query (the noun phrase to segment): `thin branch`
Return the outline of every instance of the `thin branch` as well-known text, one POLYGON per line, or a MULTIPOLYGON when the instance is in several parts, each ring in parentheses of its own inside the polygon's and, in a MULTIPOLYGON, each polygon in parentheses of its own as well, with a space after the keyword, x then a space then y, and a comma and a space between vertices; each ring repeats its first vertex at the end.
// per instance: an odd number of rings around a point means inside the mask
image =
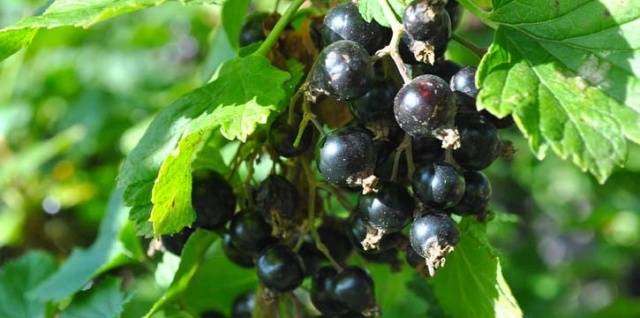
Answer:
POLYGON ((377 58, 388 54, 391 57, 405 83, 410 82, 411 78, 408 74, 407 69, 399 53, 398 47, 405 31, 403 25, 398 20, 387 0, 378 0, 379 3, 383 11, 385 17, 392 29, 392 37, 389 44, 387 46, 376 53, 377 58))
POLYGON ((482 58, 486 53, 486 49, 482 48, 479 47, 467 40, 460 36, 456 34, 453 34, 452 37, 453 40, 459 43, 467 49, 476 55, 480 58, 482 58))

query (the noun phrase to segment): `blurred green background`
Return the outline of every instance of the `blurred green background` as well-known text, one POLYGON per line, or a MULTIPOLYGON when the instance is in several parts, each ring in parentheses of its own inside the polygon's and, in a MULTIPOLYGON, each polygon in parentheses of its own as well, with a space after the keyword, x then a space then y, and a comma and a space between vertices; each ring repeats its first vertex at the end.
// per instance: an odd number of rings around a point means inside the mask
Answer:
MULTIPOLYGON (((171 2, 162 6, 113 19, 87 30, 68 28, 40 32, 30 47, 0 64, 0 264, 34 249, 46 250, 62 260, 69 256, 73 247, 87 247, 94 241, 115 183, 120 163, 136 142, 154 114, 182 94, 203 84, 221 62, 233 55, 223 34, 218 34, 219 10, 212 6, 186 6, 171 2)), ((502 136, 515 144, 517 152, 512 162, 497 161, 488 171, 494 187, 493 209, 497 214, 489 226, 491 241, 501 253, 505 277, 527 317, 640 317, 640 147, 632 145, 626 167, 615 172, 605 185, 600 185, 589 175, 551 154, 542 162, 534 158, 517 129, 504 131, 502 136)), ((213 307, 226 312, 235 295, 254 286, 255 275, 230 265, 215 247, 188 293, 186 307, 196 310, 213 307), (205 285, 211 281, 218 282, 214 288, 205 285)), ((142 260, 114 270, 135 293, 125 310, 124 317, 140 317, 167 286, 178 263, 177 256, 149 259, 142 257, 144 243, 134 242, 130 259, 142 260)), ((0 5, 0 27, 10 25, 22 17, 39 12, 45 1, 1 0, 0 5)), ((492 33, 466 14, 458 33, 481 46, 488 46, 492 33)), ((447 57, 462 64, 476 64, 479 59, 459 45, 451 43, 447 57)), ((373 267, 379 290, 393 291, 383 277, 390 275, 387 269, 373 267)), ((272 9, 272 1, 259 1, 254 10, 272 9)))

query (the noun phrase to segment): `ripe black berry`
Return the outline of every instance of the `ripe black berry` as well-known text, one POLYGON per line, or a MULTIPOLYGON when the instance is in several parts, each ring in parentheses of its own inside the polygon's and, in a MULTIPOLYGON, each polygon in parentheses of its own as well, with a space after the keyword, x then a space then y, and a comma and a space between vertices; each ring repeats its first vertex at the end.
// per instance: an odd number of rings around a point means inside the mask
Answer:
POLYGON ((350 40, 358 43, 364 47, 371 55, 385 46, 389 39, 390 33, 388 29, 383 27, 373 20, 371 23, 366 22, 362 17, 356 5, 350 2, 336 6, 330 10, 325 17, 322 33, 325 46, 340 40, 350 40))
POLYGON ((448 12, 441 7, 432 5, 426 0, 415 0, 406 7, 403 17, 403 24, 408 34, 414 39, 420 41, 429 41, 439 34, 445 33, 448 37, 451 32, 451 21, 448 12))
POLYGON ((323 177, 328 181, 335 184, 353 186, 361 183, 363 179, 368 177, 374 172, 376 161, 376 151, 371 134, 367 130, 350 127, 346 127, 335 131, 327 135, 320 141, 318 159, 318 168, 323 177))
POLYGON ((463 93, 470 97, 474 99, 478 96, 478 89, 476 86, 475 81, 476 67, 468 66, 463 68, 453 75, 451 79, 451 90, 463 93))
POLYGON ((338 316, 347 313, 348 309, 335 297, 332 290, 337 273, 335 269, 331 267, 326 266, 319 269, 313 276, 311 286, 310 298, 314 307, 324 315, 331 316, 338 316))
POLYGON ((340 224, 323 224, 322 226, 318 227, 317 232, 321 241, 327 248, 332 258, 339 264, 344 264, 351 254, 353 247, 347 234, 340 228, 340 224))
POLYGON ((293 146, 296 139, 301 118, 300 114, 295 114, 291 123, 289 121, 288 113, 283 113, 277 117, 275 121, 271 124, 268 137, 269 143, 276 151, 280 155, 284 157, 294 157, 303 153, 308 150, 312 142, 313 136, 313 128, 309 124, 305 129, 297 147, 293 146))
POLYGON ((417 270, 419 270, 423 267, 425 266, 425 259, 421 256, 415 252, 416 251, 412 248, 407 248, 406 253, 406 261, 408 265, 417 270))
POLYGON ((338 299, 346 306, 350 309, 356 312, 362 312, 370 308, 375 305, 375 298, 374 285, 373 281, 367 272, 358 267, 347 267, 336 276, 332 290, 333 295, 338 299))
POLYGON ((430 162, 439 161, 443 160, 445 152, 442 146, 442 142, 436 138, 428 136, 430 137, 421 137, 412 139, 412 149, 414 162, 418 164, 426 164, 430 162))
POLYGON ((193 229, 189 228, 183 228, 180 232, 170 235, 161 235, 161 241, 166 250, 174 254, 175 255, 180 256, 181 253, 188 239, 194 231, 193 229))
POLYGON ((229 227, 229 233, 231 238, 231 242, 238 248, 249 253, 256 253, 260 251, 272 241, 271 232, 271 227, 263 219, 260 215, 255 212, 249 211, 244 211, 234 215, 229 227))
POLYGON ((265 13, 257 13, 247 18, 247 20, 241 29, 239 42, 241 47, 264 40, 266 37, 264 28, 263 24, 265 20, 269 15, 265 13))
POLYGON ((430 275, 434 274, 436 269, 444 265, 446 255, 451 252, 459 240, 459 233, 454 222, 448 215, 442 214, 427 214, 418 218, 413 222, 410 233, 410 239, 411 245, 415 252, 424 258, 430 275))
POLYGON ((258 277, 263 284, 269 289, 280 292, 286 292, 295 289, 301 284, 304 277, 304 266, 299 256, 289 248, 283 245, 274 245, 261 252, 257 260, 256 265, 258 277))
POLYGON ((350 221, 350 233, 349 231, 350 238, 354 246, 358 247, 359 252, 364 252, 368 254, 374 254, 384 252, 398 247, 405 239, 403 235, 399 232, 385 234, 380 240, 375 248, 365 250, 361 243, 366 239, 368 233, 375 230, 359 216, 355 216, 350 221))
POLYGON ((453 155, 456 162, 465 169, 474 170, 481 170, 489 166, 492 162, 496 160, 500 153, 500 141, 498 137, 496 128, 490 123, 483 120, 479 120, 471 118, 461 118, 463 119, 455 121, 460 134, 460 148, 454 150, 453 155))
POLYGON ((253 257, 250 253, 246 253, 245 251, 241 250, 234 245, 229 234, 224 234, 223 239, 222 248, 225 255, 229 260, 240 267, 249 268, 254 266, 254 262, 253 257))
POLYGON ((442 79, 433 75, 423 75, 414 79, 403 87, 398 93, 394 102, 394 111, 395 117, 400 127, 407 133, 412 136, 417 137, 430 136, 435 129, 446 126, 452 121, 455 116, 455 108, 453 102, 452 94, 447 83, 442 79))
POLYGON ((482 216, 486 211, 492 192, 491 184, 486 176, 482 172, 472 171, 468 171, 464 173, 465 185, 465 192, 463 198, 456 206, 452 208, 453 212, 464 215, 477 215, 482 216))
POLYGON ((460 17, 462 13, 462 8, 457 0, 448 0, 446 6, 445 4, 445 9, 448 13, 450 17, 452 29, 454 29, 458 26, 460 21, 460 17))
POLYGON ((236 204, 236 199, 232 188, 224 178, 216 172, 209 171, 194 172, 192 186, 192 205, 197 215, 195 225, 199 227, 211 230, 221 227, 231 219, 235 210, 236 204))
POLYGON ((406 189, 397 183, 389 182, 384 182, 378 186, 378 191, 361 196, 358 205, 358 212, 362 218, 371 226, 386 233, 399 231, 410 222, 413 214, 414 204, 413 199, 406 189))
POLYGON ((393 115, 393 101, 398 91, 395 86, 391 81, 376 81, 364 95, 356 99, 352 100, 349 104, 352 113, 360 122, 364 123, 391 118, 393 115))
POLYGON ((236 297, 233 302, 231 314, 231 318, 251 318, 255 309, 256 303, 255 296, 255 292, 247 292, 236 297))
POLYGON ((322 50, 311 72, 310 83, 311 90, 320 93, 329 94, 340 100, 350 100, 364 95, 368 89, 373 75, 373 69, 370 57, 366 50, 356 42, 346 40, 342 40, 333 43, 322 50))
POLYGON ((412 187, 415 194, 422 202, 432 208, 448 208, 454 206, 462 199, 465 189, 465 181, 461 173, 457 171, 455 167, 445 162, 439 162, 426 165, 415 172, 412 181, 412 187))
POLYGON ((267 223, 274 224, 280 224, 293 222, 297 219, 298 201, 298 194, 295 186, 284 177, 277 175, 269 175, 259 186, 256 190, 254 195, 255 199, 256 209, 260 212, 267 223))

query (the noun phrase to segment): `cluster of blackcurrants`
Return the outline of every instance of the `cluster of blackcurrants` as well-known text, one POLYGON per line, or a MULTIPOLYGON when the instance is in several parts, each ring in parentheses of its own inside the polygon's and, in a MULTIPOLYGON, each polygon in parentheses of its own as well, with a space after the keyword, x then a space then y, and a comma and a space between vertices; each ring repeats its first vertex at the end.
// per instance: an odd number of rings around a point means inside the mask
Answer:
MULTIPOLYGON (((283 158, 315 160, 319 173, 329 186, 342 193, 362 189, 357 205, 347 220, 328 217, 313 221, 311 225, 321 224, 309 234, 308 208, 304 203, 312 199, 304 195, 309 185, 298 185, 300 179, 289 174, 272 174, 253 190, 250 202, 237 213, 234 191, 223 177, 213 172, 196 172, 193 179, 192 200, 197 216, 195 227, 218 231, 223 236, 222 249, 229 260, 241 267, 255 268, 261 284, 274 294, 289 292, 299 287, 306 277, 311 277, 310 303, 325 317, 358 317, 374 315, 379 312, 376 304, 373 280, 364 268, 348 266, 347 260, 355 249, 367 261, 390 263, 397 267, 398 252, 405 249, 407 263, 425 276, 432 276, 459 241, 459 233, 451 213, 485 219, 492 187, 482 171, 502 154, 505 147, 498 138, 497 129, 510 126, 511 122, 476 110, 475 68, 462 67, 443 59, 443 55, 460 11, 456 1, 416 0, 407 7, 403 18, 405 33, 400 45, 400 52, 412 80, 402 83, 396 67, 384 67, 390 61, 375 55, 389 43, 392 31, 374 22, 367 23, 361 16, 356 5, 350 2, 332 8, 325 17, 320 31, 323 47, 303 86, 307 99, 332 98, 350 108, 354 120, 345 126, 323 134, 318 142, 313 127, 300 125, 307 114, 291 109, 282 113, 271 123, 268 135, 269 152, 283 158), (434 59, 431 64, 420 62, 434 59)), ((244 26, 241 35, 241 44, 247 44, 264 38, 263 15, 256 15, 244 26)), ((186 228, 178 234, 162 237, 163 246, 172 253, 179 254, 193 229, 186 228)), ((249 317, 256 300, 244 294, 235 304, 232 317, 249 317)))

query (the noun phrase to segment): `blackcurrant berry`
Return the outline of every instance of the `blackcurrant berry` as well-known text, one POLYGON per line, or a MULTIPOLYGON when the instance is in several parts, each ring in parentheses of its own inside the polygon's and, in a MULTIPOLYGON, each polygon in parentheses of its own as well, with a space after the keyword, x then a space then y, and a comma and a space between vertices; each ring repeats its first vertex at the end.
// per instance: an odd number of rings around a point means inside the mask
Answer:
POLYGON ((359 97, 365 94, 368 89, 373 77, 373 69, 370 57, 366 50, 356 42, 346 40, 342 40, 333 43, 323 49, 318 58, 311 71, 310 84, 311 91, 317 94, 329 94, 342 101, 349 100, 359 97))
POLYGON ((328 134, 320 141, 318 158, 317 162, 319 171, 326 180, 335 184, 353 186, 357 185, 374 172, 376 161, 376 151, 371 134, 367 130, 348 127, 334 131, 328 134))
POLYGON ((446 255, 451 252, 459 240, 459 233, 453 220, 447 214, 427 214, 416 219, 411 226, 410 237, 411 246, 417 254, 424 258, 430 275, 434 274, 436 269, 444 265, 446 255))
POLYGON ((413 215, 414 203, 413 199, 406 189, 397 183, 389 182, 384 182, 379 185, 377 191, 361 196, 358 205, 358 212, 362 218, 371 226, 386 233, 395 232, 399 231, 410 222, 413 215))
POLYGON ((402 87, 395 98, 394 105, 394 111, 395 117, 400 127, 411 136, 418 137, 430 136, 435 129, 447 126, 455 118, 455 106, 453 102, 452 94, 447 83, 442 79, 433 75, 423 75, 414 79, 402 87))
POLYGON ((236 199, 232 188, 226 180, 218 173, 211 171, 200 171, 194 173, 192 185, 192 204, 197 216, 195 226, 211 230, 219 228, 229 221, 233 215, 236 207, 236 199))
POLYGON ((310 296, 313 306, 324 315, 330 316, 332 317, 341 315, 347 313, 348 309, 333 295, 333 286, 337 273, 335 269, 331 267, 326 266, 321 268, 313 275, 312 279, 310 296))
POLYGON ((325 260, 324 255, 317 249, 312 237, 309 235, 304 238, 303 242, 298 251, 298 254, 301 258, 303 262, 305 270, 305 275, 307 276, 311 275, 317 271, 319 266, 321 262, 325 260))
POLYGON ((407 248, 406 253, 406 262, 413 268, 417 270, 419 270, 423 267, 425 266, 425 259, 417 253, 415 251, 413 248, 407 248))
POLYGON ((478 94, 478 88, 476 87, 475 80, 476 68, 469 66, 463 68, 452 76, 450 83, 451 91, 458 92, 469 98, 470 100, 474 102, 478 94))
POLYGON ((445 34, 447 38, 450 36, 451 30, 451 21, 448 12, 441 7, 432 5, 429 0, 415 0, 406 7, 403 17, 403 24, 407 33, 414 39, 420 41, 429 41, 441 34, 445 34))
POLYGON ((255 292, 247 292, 236 297, 233 302, 231 314, 231 318, 251 318, 255 309, 256 305, 255 292))
POLYGON ((350 309, 356 312, 362 312, 369 309, 375 305, 375 298, 374 285, 373 281, 367 272, 361 268, 352 266, 346 268, 336 276, 333 285, 332 292, 334 296, 350 309))
POLYGON ((487 167, 497 159, 500 153, 501 144, 497 134, 497 130, 491 123, 481 120, 465 118, 456 121, 460 136, 460 148, 453 150, 453 156, 456 162, 465 169, 474 170, 481 170, 487 167))
POLYGON ((170 235, 161 235, 161 241, 166 250, 174 254, 175 255, 180 256, 181 253, 188 239, 194 231, 193 229, 189 228, 183 228, 180 232, 170 235))
POLYGON ((360 122, 364 123, 391 118, 393 115, 393 101, 395 96, 398 91, 395 86, 391 81, 376 81, 364 95, 356 99, 352 100, 349 104, 351 110, 353 114, 360 122))
POLYGON ((209 310, 211 311, 208 311, 201 313, 200 318, 224 318, 225 316, 221 313, 217 311, 209 310))
POLYGON ((251 211, 244 211, 235 215, 230 223, 229 230, 231 241, 236 247, 248 253, 257 253, 270 243, 274 240, 271 236, 271 228, 269 224, 265 222, 261 216, 255 212, 251 211))
POLYGON ((486 211, 492 192, 491 184, 487 177, 482 172, 472 171, 468 171, 464 173, 465 185, 465 192, 463 198, 456 206, 452 208, 453 212, 464 215, 483 215, 486 211))
POLYGON ((265 13, 257 13, 247 18, 247 20, 242 27, 240 33, 240 38, 239 40, 240 46, 244 46, 264 40, 266 38, 265 31, 263 26, 264 22, 269 15, 265 13))
POLYGON ((307 151, 312 143, 313 137, 313 127, 308 124, 304 131, 297 147, 294 144, 296 139, 301 118, 300 114, 294 114, 292 122, 289 122, 289 115, 285 112, 276 118, 276 120, 271 124, 268 137, 269 143, 276 151, 280 155, 284 157, 295 157, 307 151))
POLYGON ((347 234, 341 229, 339 224, 324 224, 317 229, 318 235, 321 241, 327 248, 332 258, 339 264, 344 264, 351 254, 353 247, 347 234))
POLYGON ((429 137, 424 137, 412 138, 412 150, 414 162, 421 165, 426 164, 430 162, 439 161, 443 160, 445 152, 442 146, 442 142, 436 138, 428 136, 429 137))
POLYGON ((367 22, 363 19, 357 7, 354 3, 349 2, 337 6, 328 11, 325 17, 322 32, 323 38, 326 45, 333 43, 340 40, 350 40, 358 43, 364 47, 371 55, 385 46, 390 37, 390 30, 381 26, 376 21, 367 22))
POLYGON ((450 17, 452 29, 454 29, 459 25, 460 19, 462 12, 462 8, 457 0, 448 0, 446 6, 445 4, 445 9, 448 13, 450 17))
POLYGON ((258 278, 269 289, 279 292, 285 292, 290 291, 298 287, 303 281, 305 272, 303 263, 299 256, 289 248, 283 245, 278 244, 267 248, 259 254, 256 264, 258 278))
POLYGON ((391 249, 397 248, 405 239, 403 235, 398 232, 385 234, 380 240, 375 248, 365 250, 361 243, 361 242, 365 240, 368 232, 374 231, 360 216, 356 216, 350 219, 351 232, 349 232, 351 241, 354 246, 358 247, 358 251, 362 253, 371 254, 381 253, 391 249))
POLYGON ((277 175, 269 175, 259 186, 256 190, 254 195, 256 208, 260 212, 267 223, 274 224, 280 224, 293 222, 297 219, 298 205, 298 194, 295 186, 284 177, 277 175))
POLYGON ((415 195, 425 204, 432 208, 448 208, 454 206, 462 199, 465 189, 465 180, 461 173, 453 166, 445 162, 438 162, 425 165, 416 171, 412 179, 412 187, 415 195))
POLYGON ((361 257, 367 261, 372 263, 383 264, 390 264, 394 269, 402 264, 399 263, 398 256, 399 252, 398 249, 390 249, 375 253, 371 253, 368 251, 360 252, 361 257))
POLYGON ((245 251, 241 250, 234 245, 229 234, 224 234, 223 239, 222 248, 225 255, 229 260, 240 267, 249 268, 254 266, 253 256, 245 251))

